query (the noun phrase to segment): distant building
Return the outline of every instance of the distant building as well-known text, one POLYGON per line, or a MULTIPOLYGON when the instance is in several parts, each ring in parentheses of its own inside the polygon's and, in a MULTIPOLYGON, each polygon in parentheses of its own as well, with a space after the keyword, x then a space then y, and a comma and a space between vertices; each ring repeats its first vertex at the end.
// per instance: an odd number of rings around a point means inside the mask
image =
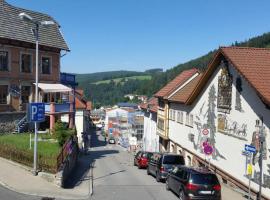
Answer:
POLYGON ((138 109, 138 105, 134 103, 120 102, 122 103, 118 103, 117 106, 120 108, 125 108, 138 109))

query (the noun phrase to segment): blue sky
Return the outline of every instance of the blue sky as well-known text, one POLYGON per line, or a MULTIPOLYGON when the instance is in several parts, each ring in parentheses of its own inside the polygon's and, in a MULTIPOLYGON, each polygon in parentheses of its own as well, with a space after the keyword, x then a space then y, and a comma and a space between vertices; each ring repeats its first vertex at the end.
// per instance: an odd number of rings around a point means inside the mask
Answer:
POLYGON ((152 68, 159 68, 168 69, 172 67, 198 57, 220 46, 225 46, 237 41, 243 41, 253 37, 270 31, 270 14, 269 10, 270 4, 269 0, 181 0, 78 0, 74 1, 70 0, 7 0, 10 4, 32 10, 43 12, 52 16, 60 23, 63 34, 71 50, 72 51, 62 58, 61 65, 61 70, 66 72, 81 73, 88 73, 104 71, 121 70, 131 70, 142 71, 152 68))

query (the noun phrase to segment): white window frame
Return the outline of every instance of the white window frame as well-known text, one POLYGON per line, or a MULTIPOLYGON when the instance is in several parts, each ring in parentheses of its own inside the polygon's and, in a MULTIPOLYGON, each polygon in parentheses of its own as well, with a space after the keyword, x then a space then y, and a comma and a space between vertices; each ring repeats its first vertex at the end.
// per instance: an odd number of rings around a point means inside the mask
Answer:
POLYGON ((51 75, 52 73, 52 56, 44 55, 41 56, 40 65, 40 69, 41 67, 40 71, 42 75, 51 75), (45 73, 47 74, 43 73, 42 59, 44 58, 49 58, 50 60, 50 73, 49 74, 45 73))
POLYGON ((175 121, 175 117, 176 111, 174 109, 172 112, 172 120, 175 121))
POLYGON ((180 111, 177 111, 177 116, 176 120, 179 124, 180 122, 180 111))
POLYGON ((184 120, 184 112, 182 111, 180 111, 180 123, 183 124, 184 120))
POLYGON ((33 73, 33 53, 27 52, 22 51, 21 53, 20 51, 20 72, 22 73, 29 74, 33 73), (23 72, 22 69, 22 55, 24 54, 32 56, 31 57, 31 61, 30 72, 23 72))

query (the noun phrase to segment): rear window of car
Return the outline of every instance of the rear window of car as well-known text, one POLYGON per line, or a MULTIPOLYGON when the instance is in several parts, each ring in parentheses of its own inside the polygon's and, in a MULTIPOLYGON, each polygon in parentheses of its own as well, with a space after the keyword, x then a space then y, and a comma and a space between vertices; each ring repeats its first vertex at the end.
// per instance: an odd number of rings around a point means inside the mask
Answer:
POLYGON ((163 164, 177 164, 184 165, 185 161, 184 163, 184 158, 182 156, 172 155, 167 155, 165 156, 164 156, 163 160, 163 164))
POLYGON ((192 174, 191 177, 191 182, 195 184, 218 184, 218 180, 216 176, 217 175, 211 174, 203 174, 199 173, 197 174, 192 174))
POLYGON ((151 153, 145 153, 141 156, 148 159, 150 159, 153 154, 151 153))

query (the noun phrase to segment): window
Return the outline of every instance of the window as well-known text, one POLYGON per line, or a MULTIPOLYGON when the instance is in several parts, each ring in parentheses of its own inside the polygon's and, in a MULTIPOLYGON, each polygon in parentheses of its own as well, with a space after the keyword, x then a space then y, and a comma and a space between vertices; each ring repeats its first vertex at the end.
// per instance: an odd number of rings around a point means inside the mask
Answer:
POLYGON ((29 103, 30 96, 31 92, 31 86, 22 86, 21 89, 21 102, 24 103, 29 103))
POLYGON ((177 115, 177 122, 180 122, 180 112, 178 110, 177 115))
POLYGON ((42 64, 41 62, 42 66, 42 74, 51 74, 51 58, 49 57, 42 57, 42 64))
POLYGON ((169 119, 172 120, 172 110, 170 108, 169 115, 169 119))
POLYGON ((172 120, 176 121, 175 120, 175 112, 176 114, 175 110, 173 110, 172 115, 172 120))
POLYGON ((162 130, 164 130, 164 120, 159 118, 158 121, 158 128, 162 130))
POLYGON ((0 104, 7 104, 8 90, 8 85, 0 85, 0 104))
POLYGON ((184 119, 184 114, 181 110, 180 112, 180 123, 183 123, 184 119))
POLYGON ((6 51, 0 51, 0 71, 8 71, 8 52, 6 51))
POLYGON ((31 73, 32 69, 32 55, 30 54, 21 54, 21 72, 27 73, 31 73))
POLYGON ((189 126, 193 127, 193 114, 191 114, 187 113, 186 116, 186 123, 184 123, 188 126, 189 126))

